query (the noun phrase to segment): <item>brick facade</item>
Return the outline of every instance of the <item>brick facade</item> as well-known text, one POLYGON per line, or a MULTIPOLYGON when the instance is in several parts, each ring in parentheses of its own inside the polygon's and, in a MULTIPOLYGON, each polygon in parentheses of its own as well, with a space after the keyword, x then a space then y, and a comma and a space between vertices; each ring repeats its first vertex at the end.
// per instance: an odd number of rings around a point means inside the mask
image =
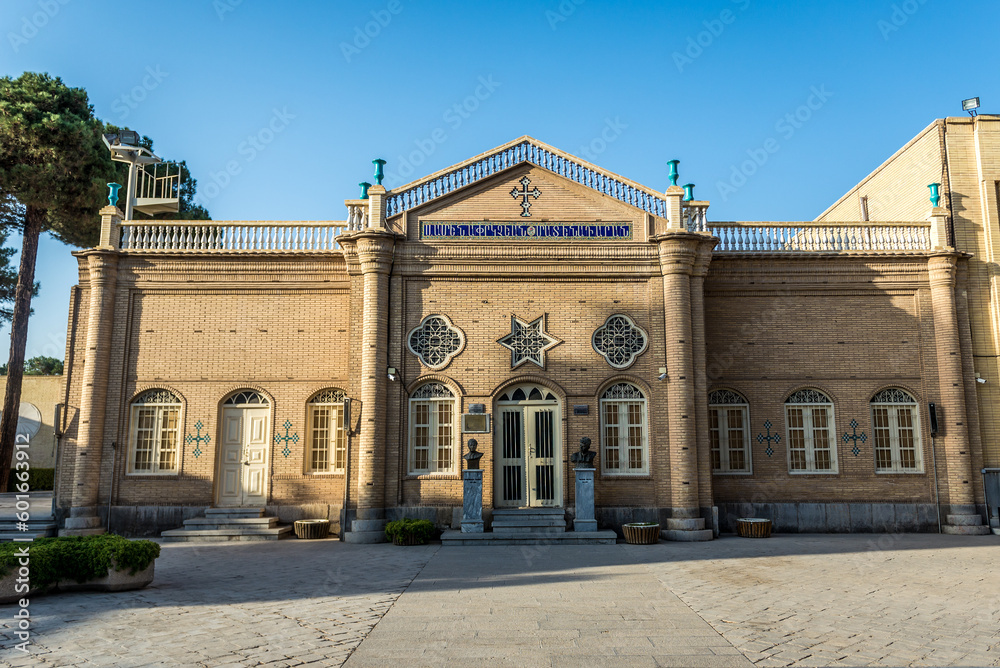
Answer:
MULTIPOLYGON (((455 430, 452 471, 410 475, 410 395, 428 381, 440 382, 456 396, 456 415, 482 403, 493 419, 493 433, 475 434, 483 455, 485 508, 498 506, 499 396, 521 383, 535 384, 558 399, 556 469, 562 492, 555 505, 572 509, 573 477, 569 457, 583 436, 592 438, 598 454, 595 490, 599 522, 610 527, 630 520, 703 517, 715 528, 731 528, 734 516, 765 513, 783 530, 932 529, 938 502, 946 512, 983 503, 975 467, 984 461, 979 414, 990 420, 970 371, 983 321, 977 260, 952 248, 850 252, 718 252, 716 237, 683 221, 682 204, 680 187, 659 194, 618 177, 609 191, 528 159, 400 212, 387 204, 393 194, 373 185, 366 227, 339 235, 339 250, 265 250, 100 248, 78 253, 81 281, 72 299, 66 363, 66 405, 56 505, 68 529, 95 525, 110 504, 117 530, 138 534, 167 528, 217 502, 222 402, 238 390, 256 390, 268 401, 267 508, 285 520, 321 515, 366 531, 388 517, 423 515, 449 525, 462 494, 459 445, 472 435, 455 430), (164 387, 181 400, 177 471, 158 475, 130 474, 130 406, 139 393, 164 387), (790 473, 784 401, 803 387, 819 390, 832 399, 837 471, 830 473, 790 473), (601 396, 620 381, 635 385, 645 397, 647 474, 611 475, 602 466, 601 396), (902 388, 918 401, 921 468, 912 473, 875 473, 870 399, 883 388, 902 388), (352 400, 347 473, 307 473, 307 401, 323 388, 341 388, 352 400), (423 241, 421 223, 628 224, 631 239, 423 241), (748 399, 751 474, 720 475, 711 471, 708 391, 731 388, 748 399), (407 346, 408 335, 429 315, 444 315, 464 334, 464 348, 440 368, 428 368, 407 346), (626 369, 614 368, 592 345, 591 335, 614 314, 625 314, 649 337, 645 349, 626 369), (511 351, 497 342, 511 332, 512 315, 528 323, 544 315, 545 331, 558 342, 546 351, 544 369, 529 362, 512 368, 511 351), (526 177, 538 191, 527 218, 511 193, 526 177), (933 452, 926 403, 940 406, 942 422, 933 452), (782 439, 767 453, 765 420, 782 439), (653 196, 666 203, 661 211, 638 205, 653 196)), ((102 211, 113 241, 119 221, 111 208, 102 211)), ((925 153, 934 133, 934 126, 911 143, 925 153)), ((535 142, 582 169, 598 169, 535 142)), ((906 210, 919 223, 931 207, 906 210)))

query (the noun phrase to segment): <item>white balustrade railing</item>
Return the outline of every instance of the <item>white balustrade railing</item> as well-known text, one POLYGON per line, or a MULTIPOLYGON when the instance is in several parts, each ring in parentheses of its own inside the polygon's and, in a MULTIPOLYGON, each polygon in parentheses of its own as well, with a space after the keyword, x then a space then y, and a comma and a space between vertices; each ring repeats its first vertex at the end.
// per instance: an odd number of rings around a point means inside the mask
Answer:
POLYGON ((703 225, 700 229, 689 227, 690 231, 707 231, 720 239, 715 253, 833 252, 846 251, 919 251, 931 249, 930 223, 908 222, 826 223, 819 224, 811 222, 792 223, 718 222, 710 222, 703 225))
POLYGON ((682 218, 686 229, 690 231, 696 231, 703 232, 708 230, 707 225, 707 217, 708 203, 703 203, 693 204, 683 203, 682 208, 682 218))
POLYGON ((347 225, 341 221, 332 222, 298 221, 189 221, 167 220, 133 221, 120 223, 120 248, 124 250, 167 251, 313 251, 336 250, 340 248, 336 241, 337 236, 347 231, 347 225))
POLYGON ((369 202, 365 200, 346 201, 348 209, 347 231, 360 231, 367 228, 369 224, 369 202))
POLYGON ((469 185, 526 161, 551 171, 565 178, 593 189, 659 217, 667 217, 666 201, 653 191, 636 187, 614 176, 555 153, 528 141, 524 141, 404 190, 394 192, 386 199, 386 216, 393 216, 457 189, 469 185))

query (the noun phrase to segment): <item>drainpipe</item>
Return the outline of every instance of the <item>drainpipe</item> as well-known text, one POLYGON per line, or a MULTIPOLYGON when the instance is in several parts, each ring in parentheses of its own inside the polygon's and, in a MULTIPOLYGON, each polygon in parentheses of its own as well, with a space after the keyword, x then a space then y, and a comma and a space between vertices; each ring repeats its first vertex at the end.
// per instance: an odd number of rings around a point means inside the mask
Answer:
POLYGON ((107 532, 111 534, 111 522, 112 502, 114 493, 116 476, 117 456, 117 446, 116 442, 112 442, 113 455, 111 477, 108 504, 107 532))

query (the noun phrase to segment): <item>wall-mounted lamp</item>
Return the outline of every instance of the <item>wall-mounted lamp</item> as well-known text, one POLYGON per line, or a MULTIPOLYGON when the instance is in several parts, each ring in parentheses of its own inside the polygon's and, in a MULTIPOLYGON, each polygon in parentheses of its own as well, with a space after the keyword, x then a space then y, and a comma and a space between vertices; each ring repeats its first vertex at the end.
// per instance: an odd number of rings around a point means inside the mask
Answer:
POLYGON ((388 367, 387 372, 388 379, 391 381, 396 381, 398 378, 397 369, 394 367, 388 367))

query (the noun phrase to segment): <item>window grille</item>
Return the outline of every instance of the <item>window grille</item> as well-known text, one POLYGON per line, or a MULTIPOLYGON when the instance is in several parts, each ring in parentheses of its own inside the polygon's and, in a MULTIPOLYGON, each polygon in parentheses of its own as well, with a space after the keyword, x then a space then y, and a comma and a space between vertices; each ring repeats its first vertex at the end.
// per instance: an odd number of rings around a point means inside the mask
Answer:
POLYGON ((267 406, 269 403, 267 399, 259 393, 255 391, 242 391, 231 396, 225 401, 224 406, 254 405, 267 406))
POLYGON ((644 395, 638 387, 628 383, 620 383, 607 388, 600 401, 601 432, 602 438, 602 470, 605 475, 632 475, 648 473, 648 445, 646 400, 644 395))
POLYGON ((180 428, 179 421, 181 402, 173 393, 163 389, 153 389, 143 393, 133 401, 131 407, 129 468, 131 473, 144 474, 174 474, 178 472, 179 461, 180 428))
POLYGON ((457 431, 456 418, 456 399, 454 393, 442 383, 428 383, 421 386, 411 394, 409 414, 410 420, 409 473, 414 474, 451 473, 455 471, 455 435, 457 431))
POLYGON ((310 401, 307 408, 308 416, 307 421, 308 429, 306 470, 315 473, 344 473, 346 461, 346 438, 344 424, 343 402, 346 396, 343 390, 331 388, 317 393, 310 401))
POLYGON ((918 404, 914 397, 902 389, 896 388, 888 388, 877 393, 871 401, 873 445, 876 473, 923 473, 918 404))
POLYGON ((623 369, 632 365, 637 357, 645 351, 648 345, 648 337, 645 331, 639 327, 627 316, 620 314, 616 314, 609 317, 602 326, 595 330, 592 336, 592 345, 595 351, 604 357, 609 365, 618 369, 623 369))
POLYGON ((748 412, 748 403, 745 397, 733 390, 717 390, 709 393, 709 418, 710 448, 713 471, 717 473, 752 473, 752 463, 748 430, 749 421, 748 412))
POLYGON ((464 348, 465 340, 463 332, 452 324, 446 316, 440 315, 432 315, 424 318, 419 326, 410 331, 407 338, 407 344, 410 351, 420 359, 421 363, 431 369, 442 369, 464 348))
POLYGON ((785 403, 788 444, 788 464, 790 473, 837 473, 838 467, 832 401, 824 394, 814 389, 802 389, 789 396, 785 403))

